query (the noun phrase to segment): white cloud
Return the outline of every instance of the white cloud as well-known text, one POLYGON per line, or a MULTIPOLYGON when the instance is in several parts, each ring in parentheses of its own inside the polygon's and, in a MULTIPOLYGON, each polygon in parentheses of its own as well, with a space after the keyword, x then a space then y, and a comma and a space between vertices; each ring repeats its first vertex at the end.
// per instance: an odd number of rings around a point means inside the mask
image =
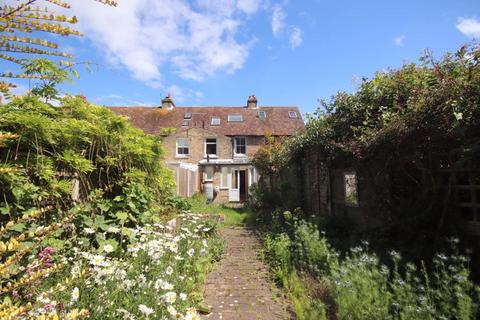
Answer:
POLYGON ((303 40, 303 34, 302 30, 298 27, 297 26, 293 26, 291 29, 291 31, 289 37, 289 42, 292 48, 294 49, 298 47, 302 44, 303 40))
POLYGON ((303 33, 301 29, 297 26, 293 25, 289 25, 286 21, 287 17, 284 7, 289 1, 285 0, 275 4, 269 8, 272 12, 272 16, 271 25, 273 34, 276 38, 287 34, 289 43, 292 49, 299 47, 303 42, 303 33))
POLYGON ((238 0, 237 3, 237 8, 247 14, 253 14, 257 12, 261 4, 261 1, 259 0, 238 0))
POLYGON ((197 0, 193 3, 186 0, 119 0, 118 6, 114 8, 98 5, 91 1, 79 1, 74 3, 72 12, 80 18, 79 27, 106 55, 109 62, 127 68, 133 77, 142 81, 153 87, 164 88, 166 70, 173 72, 183 78, 201 81, 219 72, 232 73, 241 68, 250 54, 251 43, 248 39, 241 41, 237 37, 242 28, 245 17, 257 13, 261 0, 197 0))
POLYGON ((460 17, 456 26, 458 30, 464 34, 466 36, 474 38, 480 38, 480 20, 473 18, 466 18, 460 17))
POLYGON ((403 35, 398 35, 400 36, 396 36, 393 40, 393 41, 396 46, 403 47, 404 45, 404 44, 406 37, 403 35))
POLYGON ((271 23, 272 27, 272 31, 274 35, 274 36, 278 36, 283 30, 285 26, 285 20, 287 16, 283 9, 281 5, 277 4, 273 6, 272 13, 272 21, 271 23))

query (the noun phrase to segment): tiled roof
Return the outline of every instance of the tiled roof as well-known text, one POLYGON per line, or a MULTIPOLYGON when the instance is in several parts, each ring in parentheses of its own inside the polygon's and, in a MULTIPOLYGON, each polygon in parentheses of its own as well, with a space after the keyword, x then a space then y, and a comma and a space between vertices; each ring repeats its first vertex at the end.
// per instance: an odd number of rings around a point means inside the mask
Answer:
POLYGON ((147 133, 154 134, 160 134, 162 128, 173 127, 181 129, 194 128, 204 128, 216 133, 230 136, 239 135, 262 136, 268 133, 276 136, 293 135, 304 127, 304 123, 298 108, 294 107, 259 107, 255 109, 248 109, 244 107, 227 107, 223 106, 213 107, 176 107, 172 110, 168 110, 154 107, 136 107, 117 106, 113 107, 109 107, 112 111, 120 115, 126 116, 132 124, 142 129, 147 133), (243 118, 243 122, 228 122, 228 114, 241 114, 243 118), (212 117, 220 117, 220 125, 211 125, 211 121, 212 117), (259 111, 264 111, 267 115, 263 120, 258 116, 259 111), (291 118, 288 113, 293 111, 297 113, 297 118, 291 118), (187 120, 184 115, 190 112, 191 118, 187 120), (188 126, 184 125, 188 122, 188 126))

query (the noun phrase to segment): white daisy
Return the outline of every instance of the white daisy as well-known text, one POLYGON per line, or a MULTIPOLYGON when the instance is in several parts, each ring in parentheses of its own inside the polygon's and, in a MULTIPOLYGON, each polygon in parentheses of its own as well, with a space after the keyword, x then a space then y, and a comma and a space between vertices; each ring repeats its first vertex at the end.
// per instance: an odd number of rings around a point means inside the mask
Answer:
POLYGON ((76 302, 79 298, 79 291, 78 287, 75 287, 72 292, 71 297, 71 302, 76 302))
POLYGON ((170 304, 173 304, 176 300, 176 293, 171 291, 169 292, 167 292, 164 296, 166 302, 170 304))
POLYGON ((170 266, 169 265, 166 269, 166 273, 167 275, 171 275, 173 272, 174 271, 172 267, 170 266))
POLYGON ((114 247, 111 245, 109 244, 107 244, 103 246, 103 251, 107 252, 105 253, 110 253, 114 251, 114 247))
POLYGON ((140 304, 138 307, 140 311, 141 312, 147 317, 148 317, 155 312, 154 311, 153 309, 146 306, 147 305, 140 304))

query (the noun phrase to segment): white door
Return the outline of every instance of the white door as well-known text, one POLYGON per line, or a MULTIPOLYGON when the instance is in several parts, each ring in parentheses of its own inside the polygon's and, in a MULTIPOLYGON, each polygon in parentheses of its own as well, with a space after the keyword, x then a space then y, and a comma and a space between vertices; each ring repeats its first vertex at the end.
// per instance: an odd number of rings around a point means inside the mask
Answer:
POLYGON ((229 186, 229 201, 232 202, 239 202, 240 200, 240 190, 239 185, 240 175, 240 171, 236 169, 228 168, 227 175, 227 182, 229 186))

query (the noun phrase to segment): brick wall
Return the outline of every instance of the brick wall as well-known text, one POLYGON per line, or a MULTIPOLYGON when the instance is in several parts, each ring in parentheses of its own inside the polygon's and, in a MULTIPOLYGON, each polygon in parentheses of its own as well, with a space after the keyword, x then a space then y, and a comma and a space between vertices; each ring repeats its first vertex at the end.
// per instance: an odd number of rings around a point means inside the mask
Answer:
POLYGON ((231 138, 221 135, 216 134, 204 129, 192 128, 191 129, 179 131, 169 136, 165 137, 163 142, 166 153, 166 161, 179 161, 197 164, 199 161, 204 159, 205 153, 205 139, 210 138, 217 138, 217 154, 219 158, 225 159, 232 158, 232 145, 231 138), (189 138, 189 155, 188 157, 176 155, 176 144, 177 138, 189 138))
MULTIPOLYGON (((232 159, 233 155, 233 138, 228 136, 220 135, 216 134, 204 129, 196 128, 192 128, 187 130, 182 130, 164 138, 163 143, 166 154, 165 153, 166 162, 179 161, 197 164, 199 161, 204 159, 205 153, 205 139, 210 138, 217 138, 217 150, 218 158, 223 159, 232 159), (176 155, 176 144, 177 138, 189 138, 189 151, 190 155, 187 157, 176 155)), ((251 159, 258 150, 263 141, 263 137, 247 136, 247 156, 251 159)))

